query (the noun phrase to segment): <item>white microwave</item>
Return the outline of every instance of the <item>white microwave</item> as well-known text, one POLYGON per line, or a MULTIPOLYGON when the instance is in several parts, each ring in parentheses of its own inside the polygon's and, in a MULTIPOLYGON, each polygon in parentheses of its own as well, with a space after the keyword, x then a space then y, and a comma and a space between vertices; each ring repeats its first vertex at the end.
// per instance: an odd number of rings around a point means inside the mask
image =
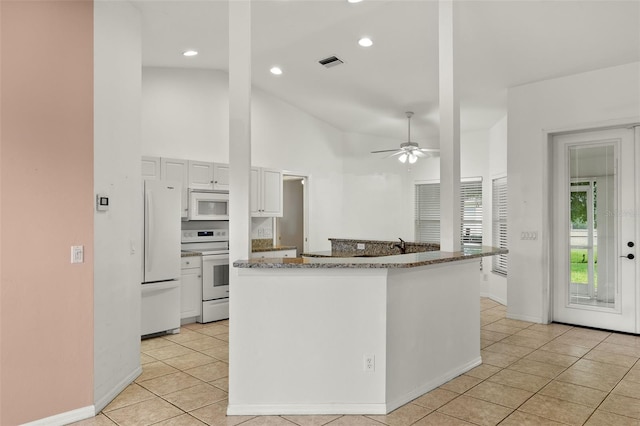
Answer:
POLYGON ((189 207, 188 220, 229 220, 229 196, 228 192, 211 191, 201 190, 189 190, 189 207))

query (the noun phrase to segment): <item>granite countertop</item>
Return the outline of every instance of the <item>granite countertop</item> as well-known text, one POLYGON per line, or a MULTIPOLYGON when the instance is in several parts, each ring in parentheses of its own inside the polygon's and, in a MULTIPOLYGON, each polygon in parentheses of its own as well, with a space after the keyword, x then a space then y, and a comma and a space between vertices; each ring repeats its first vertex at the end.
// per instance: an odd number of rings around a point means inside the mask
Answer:
POLYGON ((232 263, 234 267, 245 268, 264 268, 268 269, 281 268, 409 268, 484 257, 508 253, 509 250, 486 246, 478 248, 466 248, 459 252, 428 251, 424 252, 374 257, 339 257, 331 256, 331 252, 316 252, 320 257, 290 258, 267 258, 244 260, 238 260, 232 263))
POLYGON ((193 251, 181 251, 181 257, 188 257, 201 256, 202 254, 201 252, 193 251))
POLYGON ((253 247, 252 250, 253 253, 262 252, 276 251, 293 250, 297 250, 297 246, 286 246, 278 245, 280 246, 262 247, 253 247))

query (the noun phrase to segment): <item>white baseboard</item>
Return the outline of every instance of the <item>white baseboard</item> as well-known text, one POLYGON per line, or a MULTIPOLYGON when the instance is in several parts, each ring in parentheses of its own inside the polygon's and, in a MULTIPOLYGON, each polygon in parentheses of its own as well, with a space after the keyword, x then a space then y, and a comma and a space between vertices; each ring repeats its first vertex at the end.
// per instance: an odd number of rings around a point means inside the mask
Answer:
POLYGON ((479 357, 460 367, 450 371, 412 391, 386 404, 386 414, 404 405, 409 402, 434 389, 454 378, 478 366, 482 363, 481 357, 479 357))
POLYGON ((92 417, 95 415, 95 409, 93 405, 69 411, 45 418, 23 424, 23 426, 60 426, 65 425, 92 417))
POLYGON ((505 298, 503 301, 503 299, 491 294, 490 293, 487 297, 492 300, 505 306, 507 305, 507 301, 505 298))
POLYGON ((507 311, 506 318, 511 319, 524 321, 536 323, 543 323, 542 319, 540 317, 536 317, 525 315, 509 314, 507 311))
POLYGON ((138 366, 137 368, 118 383, 105 395, 97 401, 94 401, 95 410, 93 415, 98 414, 105 407, 120 393, 136 379, 142 372, 142 367, 138 366))
POLYGON ((371 414, 382 415, 387 414, 386 405, 382 403, 378 404, 248 404, 233 404, 229 403, 226 414, 230 416, 235 415, 332 415, 343 414, 356 415, 371 414))

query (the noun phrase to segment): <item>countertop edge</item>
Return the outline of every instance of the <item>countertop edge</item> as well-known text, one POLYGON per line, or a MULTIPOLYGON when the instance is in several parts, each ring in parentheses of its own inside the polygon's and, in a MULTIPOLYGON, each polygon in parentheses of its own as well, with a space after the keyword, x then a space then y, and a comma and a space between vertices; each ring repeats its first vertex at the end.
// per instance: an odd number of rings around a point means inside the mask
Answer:
POLYGON ((262 269, 292 269, 351 268, 379 268, 388 269, 409 268, 474 259, 508 253, 508 250, 485 246, 480 251, 467 253, 459 252, 454 253, 450 252, 434 251, 391 256, 382 256, 378 258, 308 258, 304 259, 298 258, 266 258, 234 261, 233 266, 239 268, 262 269))

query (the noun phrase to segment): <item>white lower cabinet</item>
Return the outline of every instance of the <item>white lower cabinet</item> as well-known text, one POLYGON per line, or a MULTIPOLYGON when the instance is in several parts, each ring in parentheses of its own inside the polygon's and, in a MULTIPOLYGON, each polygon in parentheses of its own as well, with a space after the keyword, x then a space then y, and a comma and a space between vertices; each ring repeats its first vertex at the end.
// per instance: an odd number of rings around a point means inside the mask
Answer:
POLYGON ((251 257, 254 258, 295 258, 297 254, 296 248, 291 250, 279 250, 260 252, 252 252, 251 257))
POLYGON ((181 282, 181 319, 196 317, 201 315, 202 305, 202 261, 200 256, 182 257, 181 282))

